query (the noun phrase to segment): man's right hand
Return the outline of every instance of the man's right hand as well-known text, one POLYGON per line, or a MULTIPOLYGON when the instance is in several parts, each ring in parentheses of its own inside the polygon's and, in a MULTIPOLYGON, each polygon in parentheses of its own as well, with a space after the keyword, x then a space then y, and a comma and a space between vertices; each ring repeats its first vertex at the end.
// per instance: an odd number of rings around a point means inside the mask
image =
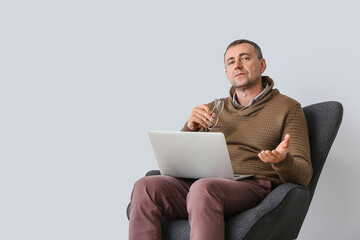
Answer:
POLYGON ((212 114, 210 108, 206 105, 204 104, 193 108, 188 121, 187 123, 187 127, 191 130, 197 130, 201 128, 201 127, 208 128, 210 119, 212 114))

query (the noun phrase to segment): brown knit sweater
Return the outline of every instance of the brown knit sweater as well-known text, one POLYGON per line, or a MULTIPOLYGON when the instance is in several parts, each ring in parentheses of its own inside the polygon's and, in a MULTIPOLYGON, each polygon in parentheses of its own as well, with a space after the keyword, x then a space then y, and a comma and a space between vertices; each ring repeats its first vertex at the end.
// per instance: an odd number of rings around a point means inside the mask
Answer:
MULTIPOLYGON (((232 100, 235 89, 232 87, 230 90, 230 97, 224 98, 224 109, 219 118, 218 123, 212 131, 215 132, 222 132, 225 136, 234 173, 247 174, 255 175, 255 179, 262 179, 271 181, 275 186, 285 182, 292 182, 303 186, 307 186, 312 176, 312 166, 310 160, 310 150, 307 125, 305 117, 300 104, 294 100, 280 93, 277 89, 273 89, 274 83, 272 79, 266 76, 262 76, 262 81, 267 82, 270 86, 268 90, 252 105, 248 107, 240 107, 235 105, 232 100), (290 146, 288 155, 282 162, 274 164, 263 163, 257 156, 262 150, 274 150, 283 139, 286 134, 290 134, 290 146)), ((190 131, 186 123, 182 131, 190 131)), ((212 109, 215 102, 212 102, 207 105, 212 109)), ((206 129, 202 128, 197 131, 209 131, 206 129)))

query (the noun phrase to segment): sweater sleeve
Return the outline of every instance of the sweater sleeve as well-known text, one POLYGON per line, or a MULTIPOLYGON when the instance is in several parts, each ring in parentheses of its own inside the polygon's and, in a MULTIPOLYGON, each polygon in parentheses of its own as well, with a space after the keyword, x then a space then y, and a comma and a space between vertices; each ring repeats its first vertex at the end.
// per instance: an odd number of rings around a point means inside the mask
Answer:
POLYGON ((300 104, 296 104, 295 106, 285 121, 284 129, 282 135, 282 139, 284 139, 285 135, 288 134, 290 135, 290 142, 289 151, 285 159, 281 163, 272 164, 272 168, 276 171, 278 175, 283 182, 290 182, 298 184, 302 186, 307 186, 312 178, 312 167, 310 157, 310 148, 308 130, 306 119, 300 104))

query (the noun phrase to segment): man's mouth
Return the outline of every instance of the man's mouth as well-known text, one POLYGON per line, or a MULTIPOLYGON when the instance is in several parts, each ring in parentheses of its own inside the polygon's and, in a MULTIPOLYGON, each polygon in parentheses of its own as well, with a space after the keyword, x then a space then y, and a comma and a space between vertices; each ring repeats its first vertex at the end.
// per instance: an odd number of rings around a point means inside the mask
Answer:
POLYGON ((242 72, 238 73, 234 76, 236 77, 241 76, 246 74, 242 72))

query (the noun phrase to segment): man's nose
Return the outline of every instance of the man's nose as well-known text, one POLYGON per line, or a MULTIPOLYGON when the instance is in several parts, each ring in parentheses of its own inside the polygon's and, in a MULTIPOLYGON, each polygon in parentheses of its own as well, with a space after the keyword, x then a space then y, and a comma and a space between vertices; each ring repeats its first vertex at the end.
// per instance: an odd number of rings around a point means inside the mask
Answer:
POLYGON ((243 68, 242 63, 241 61, 237 61, 235 63, 236 65, 236 69, 242 69, 243 68))

